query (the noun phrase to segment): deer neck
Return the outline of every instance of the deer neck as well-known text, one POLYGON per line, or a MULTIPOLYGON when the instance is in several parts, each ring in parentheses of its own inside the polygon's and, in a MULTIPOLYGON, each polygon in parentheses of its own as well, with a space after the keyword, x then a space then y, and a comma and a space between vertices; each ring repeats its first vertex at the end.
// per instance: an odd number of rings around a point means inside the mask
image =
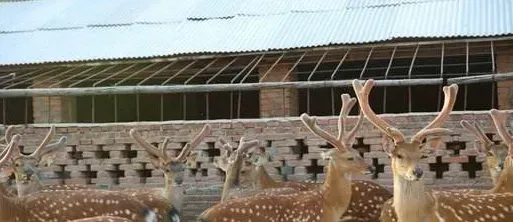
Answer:
MULTIPOLYGON (((230 195, 231 192, 235 189, 239 189, 240 187, 240 167, 235 167, 227 171, 226 174, 221 197, 221 202, 225 202, 224 201, 229 199, 230 195)), ((237 166, 241 166, 242 164, 242 158, 237 157, 232 165, 237 166)))
POLYGON ((407 180, 400 176, 394 173, 394 188, 393 205, 398 218, 397 222, 419 221, 426 221, 429 216, 430 209, 434 207, 434 202, 431 197, 426 191, 425 186, 422 180, 416 181, 411 181, 407 180))
POLYGON ((347 172, 344 172, 336 166, 335 160, 330 160, 325 181, 321 187, 321 191, 325 205, 331 208, 333 212, 337 212, 338 218, 342 215, 349 205, 352 193, 351 188, 351 174, 347 172))
POLYGON ((170 174, 172 173, 164 173, 165 185, 163 190, 162 191, 162 195, 169 199, 172 195, 174 191, 174 179, 173 175, 170 174))
POLYGON ((255 169, 253 182, 254 181, 255 188, 260 189, 275 188, 279 187, 279 184, 272 178, 270 176, 267 172, 263 166, 256 166, 255 169))
MULTIPOLYGON (((45 189, 45 188, 42 183, 41 183, 39 178, 35 179, 31 179, 29 183, 27 184, 23 184, 22 182, 18 182, 17 180, 17 185, 16 185, 18 197, 23 197, 37 192, 45 189)), ((33 175, 33 177, 38 177, 35 175, 33 175)))
POLYGON ((12 221, 16 218, 20 216, 21 215, 17 215, 17 212, 28 212, 28 210, 23 208, 23 204, 17 204, 17 199, 8 196, 8 192, 6 187, 4 185, 0 185, 0 221, 12 221))
POLYGON ((505 160, 505 166, 496 182, 495 183, 494 187, 490 190, 490 193, 498 193, 513 192, 513 160, 509 155, 505 160))

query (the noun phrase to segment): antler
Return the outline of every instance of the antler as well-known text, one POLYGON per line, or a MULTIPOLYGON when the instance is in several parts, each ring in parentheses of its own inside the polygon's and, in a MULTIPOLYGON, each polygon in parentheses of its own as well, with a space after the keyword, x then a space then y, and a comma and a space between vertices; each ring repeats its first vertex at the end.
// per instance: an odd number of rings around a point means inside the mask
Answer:
POLYGON ((508 116, 508 113, 504 111, 500 111, 496 109, 491 109, 490 112, 492 119, 500 137, 510 148, 510 153, 513 153, 512 151, 513 139, 511 135, 506 127, 506 120, 508 116))
POLYGON ((346 151, 350 147, 358 129, 360 128, 363 122, 363 112, 360 112, 359 118, 355 126, 348 132, 346 132, 346 121, 350 111, 356 102, 356 98, 350 98, 350 94, 342 94, 341 97, 342 101, 342 105, 338 121, 338 136, 336 137, 327 132, 321 128, 317 124, 317 120, 315 117, 311 117, 307 114, 303 113, 300 117, 303 123, 311 132, 327 141, 335 147, 342 151, 346 151))
MULTIPOLYGON (((392 138, 396 144, 405 141, 405 136, 401 131, 393 127, 376 115, 370 106, 368 98, 371 90, 375 84, 374 80, 370 79, 366 81, 364 86, 357 80, 353 80, 353 86, 359 101, 361 109, 369 121, 383 132, 392 138)), ((446 85, 443 89, 445 97, 443 109, 434 120, 424 128, 411 137, 411 142, 417 142, 421 143, 424 138, 429 135, 443 135, 451 133, 453 132, 448 129, 439 128, 448 117, 454 106, 455 101, 458 88, 458 87, 455 83, 448 87, 446 85)))
POLYGON ((423 142, 421 141, 429 134, 427 134, 423 132, 429 129, 440 128, 449 116, 454 107, 455 102, 458 89, 458 87, 456 84, 452 84, 449 86, 445 86, 443 87, 444 95, 444 104, 438 116, 430 123, 424 128, 415 134, 411 139, 411 141, 423 142))
POLYGON ((0 138, 0 140, 4 140, 6 143, 6 145, 10 143, 11 137, 11 135, 10 135, 12 132, 14 128, 13 124, 12 126, 11 124, 10 127, 9 125, 5 131, 5 133, 4 137, 0 138))
POLYGON ((198 146, 201 141, 203 140, 206 135, 210 134, 211 130, 211 126, 209 124, 205 124, 201 131, 200 132, 191 142, 186 144, 179 155, 175 158, 178 160, 185 160, 185 159, 194 148, 198 146))
MULTIPOLYGON (((245 141, 245 137, 241 137, 239 143, 238 148, 235 150, 236 156, 241 156, 248 150, 253 147, 257 146, 259 143, 259 141, 257 140, 245 141)), ((233 152, 233 146, 223 138, 219 138, 220 143, 222 144, 222 148, 223 148, 230 152, 233 152)), ((225 156, 228 157, 230 157, 229 156, 225 156)), ((228 151, 227 154, 228 155, 228 151)))
POLYGON ((55 133, 55 127, 53 126, 51 126, 47 134, 43 140, 40 144, 35 150, 32 154, 29 155, 32 157, 39 156, 41 153, 43 148, 50 142, 52 137, 55 133))
POLYGON ((493 140, 492 142, 486 135, 478 123, 474 122, 474 124, 472 124, 465 120, 461 120, 463 121, 460 121, 461 126, 475 135, 479 141, 486 145, 490 145, 493 144, 493 140))
MULTIPOLYGON (((171 160, 169 156, 165 153, 165 149, 169 141, 169 137, 166 137, 163 142, 158 148, 152 145, 145 141, 135 128, 130 130, 129 134, 138 144, 148 152, 153 155, 165 161, 171 160)), ((211 126, 207 123, 200 132, 191 142, 186 144, 179 155, 175 159, 180 161, 184 161, 189 154, 203 139, 207 135, 211 132, 211 126)))
POLYGON ((13 150, 14 150, 13 147, 17 147, 21 139, 21 135, 17 134, 13 136, 6 148, 2 154, 1 158, 0 159, 0 166, 6 163, 11 157, 13 150))

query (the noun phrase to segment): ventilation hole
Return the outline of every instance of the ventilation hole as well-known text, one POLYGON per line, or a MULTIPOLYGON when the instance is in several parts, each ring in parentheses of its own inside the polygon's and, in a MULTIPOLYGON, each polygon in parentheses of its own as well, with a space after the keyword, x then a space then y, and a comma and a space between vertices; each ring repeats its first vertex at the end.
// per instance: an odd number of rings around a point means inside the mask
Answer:
POLYGON ((299 159, 302 159, 304 155, 308 153, 308 146, 305 144, 303 139, 297 139, 296 142, 296 146, 292 147, 292 153, 296 155, 299 155, 299 159))
POLYGON ((460 154, 460 150, 466 149, 465 148, 465 142, 453 141, 455 142, 450 142, 446 143, 447 150, 452 150, 453 152, 454 153, 450 155, 456 156, 459 156, 460 154))
POLYGON ((429 165, 430 171, 435 172, 436 172, 436 178, 438 179, 442 179, 443 177, 443 173, 449 171, 449 163, 446 163, 442 162, 442 158, 441 156, 437 156, 436 158, 436 162, 434 163, 430 163, 429 165))
POLYGON ((462 167, 463 171, 467 171, 468 173, 469 178, 476 178, 476 172, 479 171, 483 170, 482 163, 476 161, 476 156, 468 156, 468 162, 466 163, 462 163, 462 167))

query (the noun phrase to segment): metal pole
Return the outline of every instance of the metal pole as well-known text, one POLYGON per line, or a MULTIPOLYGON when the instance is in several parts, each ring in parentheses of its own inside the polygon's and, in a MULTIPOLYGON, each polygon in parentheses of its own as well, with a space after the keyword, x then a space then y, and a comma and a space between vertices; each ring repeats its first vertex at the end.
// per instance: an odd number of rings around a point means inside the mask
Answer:
MULTIPOLYGON (((334 80, 334 78, 336 74, 342 65, 350 51, 350 47, 345 53, 341 60, 339 62, 331 75, 330 80, 334 80)), ((332 101, 331 105, 332 111, 332 115, 336 115, 335 106, 335 100, 334 89, 335 88, 331 87, 331 101, 332 101)))
MULTIPOLYGON (((409 79, 411 79, 412 70, 414 65, 415 60, 419 50, 420 45, 417 45, 416 49, 413 56, 411 64, 409 69, 408 74, 409 79)), ((411 114, 412 110, 412 97, 411 86, 408 86, 408 105, 409 111, 411 114)))
MULTIPOLYGON (((465 76, 468 76, 469 74, 469 42, 466 42, 466 55, 465 68, 466 72, 465 76)), ((467 101, 468 85, 465 84, 464 87, 464 106, 463 111, 466 111, 467 109, 467 101)))
MULTIPOLYGON (((311 81, 311 79, 313 75, 317 70, 320 65, 326 56, 328 52, 329 51, 325 51, 317 62, 314 68, 309 75, 307 79, 307 81, 311 81)), ((310 113, 310 89, 307 89, 307 113, 310 113)))
MULTIPOLYGON (((385 79, 388 79, 388 75, 391 67, 393 63, 393 59, 394 59, 397 48, 397 46, 396 45, 393 49, 391 57, 385 73, 385 79)), ((384 87, 383 96, 383 113, 386 113, 387 99, 387 87, 384 87)))
MULTIPOLYGON (((496 74, 495 58, 494 43, 493 41, 490 41, 491 52, 492 66, 492 73, 496 74)), ((494 81, 491 82, 492 86, 492 91, 491 96, 492 94, 492 99, 491 108, 499 108, 495 106, 495 92, 496 82, 494 81)))
POLYGON ((362 67, 362 71, 361 71, 359 79, 362 79, 367 66, 368 66, 368 62, 369 62, 373 52, 374 48, 375 47, 371 47, 371 50, 370 48, 369 53, 367 57, 363 68, 362 67))
MULTIPOLYGON (((443 78, 444 68, 444 62, 445 50, 445 46, 442 42, 441 54, 441 58, 440 65, 441 66, 440 73, 440 78, 443 78)), ((441 108, 441 98, 443 89, 443 85, 442 83, 439 87, 438 94, 438 101, 437 110, 440 110, 441 108)))

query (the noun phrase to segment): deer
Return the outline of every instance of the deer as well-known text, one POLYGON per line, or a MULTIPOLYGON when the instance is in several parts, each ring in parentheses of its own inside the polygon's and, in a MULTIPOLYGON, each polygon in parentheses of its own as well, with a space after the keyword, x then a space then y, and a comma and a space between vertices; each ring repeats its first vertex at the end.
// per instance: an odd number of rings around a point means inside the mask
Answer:
MULTIPOLYGON (((154 212, 136 199, 120 193, 103 190, 43 190, 27 196, 7 196, 5 187, 0 185, 0 221, 11 222, 17 222, 22 221, 26 222, 45 221, 70 221, 87 218, 105 216, 111 216, 122 217, 135 222, 152 222, 156 221, 156 216, 154 212)), ((0 159, 0 167, 11 163, 15 148, 19 145, 22 136, 16 133, 12 138, 6 148, 6 151, 0 159)), ((165 218, 172 218, 176 217, 172 213, 177 211, 171 211, 169 216, 165 218)), ((102 218, 95 218, 101 220, 102 218)))
POLYGON ((177 157, 171 157, 166 151, 167 145, 169 144, 170 138, 166 136, 163 141, 157 148, 145 140, 136 129, 131 129, 129 133, 131 138, 142 148, 149 154, 149 159, 155 168, 160 170, 163 172, 165 180, 164 188, 131 188, 120 190, 118 191, 138 199, 145 204, 153 208, 158 214, 158 218, 161 219, 165 216, 159 213, 165 213, 171 207, 180 209, 179 193, 174 188, 177 184, 181 184, 183 181, 184 173, 187 163, 194 161, 197 155, 193 151, 206 136, 210 134, 211 130, 211 126, 207 123, 198 134, 188 143, 184 147, 177 157))
MULTIPOLYGON (((393 143, 385 143, 383 148, 390 158, 394 182, 393 208, 399 222, 418 221, 483 221, 487 220, 500 221, 509 221, 513 216, 513 209, 508 208, 513 204, 513 193, 470 194, 455 192, 437 192, 426 189, 422 179, 423 171, 419 164, 422 154, 426 151, 425 147, 437 148, 442 143, 442 136, 452 134, 451 130, 441 127, 454 108, 458 86, 454 84, 443 87, 444 95, 444 103, 442 109, 435 119, 422 129, 413 135, 408 141, 403 133, 376 115, 370 106, 369 101, 370 92, 375 84, 374 80, 368 79, 363 86, 359 80, 353 80, 353 88, 356 94, 362 111, 366 118, 372 124, 382 132, 388 141, 393 141, 393 143)), ((382 214, 387 214, 383 208, 382 214)))
MULTIPOLYGON (((338 221, 349 205, 352 193, 351 184, 351 175, 357 173, 369 172, 372 168, 352 147, 356 132, 362 125, 356 125, 348 132, 346 132, 346 121, 349 114, 346 104, 342 110, 341 119, 339 122, 339 137, 335 137, 324 130, 317 125, 317 119, 304 113, 299 117, 304 124, 313 134, 322 138, 333 145, 333 149, 322 153, 323 158, 328 159, 328 166, 326 179, 322 185, 315 189, 286 194, 274 194, 253 196, 234 199, 219 203, 204 211, 198 218, 199 221, 205 222, 228 221, 318 221, 334 222, 338 221)), ((349 101, 356 100, 354 98, 349 101)))
MULTIPOLYGON (((86 185, 75 184, 61 185, 56 185, 44 186, 41 182, 39 176, 39 167, 42 165, 50 165, 55 159, 57 151, 58 152, 65 148, 67 140, 67 136, 62 136, 56 143, 48 144, 55 133, 55 127, 52 125, 43 140, 35 150, 34 152, 29 155, 22 154, 16 146, 15 148, 18 152, 13 153, 11 163, 3 167, 0 172, 0 177, 7 177, 14 174, 15 176, 17 192, 9 192, 22 197, 41 190, 72 190, 89 189, 86 185)), ((9 126, 6 131, 4 137, 0 140, 4 140, 7 144, 11 141, 12 132, 14 128, 13 126, 9 126)))
MULTIPOLYGON (((238 176, 239 184, 250 183, 257 190, 265 191, 263 193, 290 193, 298 191, 305 191, 318 188, 321 184, 309 182, 283 181, 276 181, 269 175, 264 166, 272 161, 272 156, 265 148, 257 147, 250 149, 245 156, 244 161, 233 161, 240 153, 234 152, 234 147, 222 138, 220 139, 222 154, 213 164, 227 174, 225 175, 235 174, 232 172, 239 172, 238 176)), ((371 181, 360 180, 352 181, 352 197, 349 207, 342 217, 342 221, 379 221, 381 207, 384 202, 392 197, 391 191, 371 181)), ((239 198, 245 196, 255 195, 255 192, 248 192, 248 190, 239 190, 229 193, 224 191, 220 201, 232 198, 239 198)), ((357 100, 350 100, 348 93, 341 96, 342 103, 349 107, 342 107, 342 110, 351 110, 357 100)), ((363 118, 359 118, 357 125, 363 124, 363 118)), ((343 122, 343 111, 338 119, 343 122)), ((229 186, 229 180, 227 179, 224 187, 229 186)), ((339 134, 338 140, 343 136, 339 134)))
MULTIPOLYGON (((505 159, 508 154, 508 146, 503 142, 496 144, 490 139, 486 135, 481 127, 477 122, 471 123, 465 120, 461 120, 460 125, 466 130, 473 134, 476 138, 474 143, 478 153, 486 155, 486 163, 485 165, 489 172, 492 180, 493 188, 489 190, 471 189, 444 190, 440 192, 457 192, 471 194, 495 193, 502 192, 513 192, 513 187, 507 187, 505 183, 498 183, 499 179, 504 168, 505 159)), ((381 218, 382 221, 397 221, 397 217, 394 212, 392 203, 394 202, 390 199, 383 204, 383 208, 381 218)), ((512 178, 509 180, 513 180, 513 176, 512 178)))
POLYGON ((72 222, 132 222, 134 221, 126 218, 114 216, 98 216, 97 217, 93 217, 78 219, 70 221, 72 222))

